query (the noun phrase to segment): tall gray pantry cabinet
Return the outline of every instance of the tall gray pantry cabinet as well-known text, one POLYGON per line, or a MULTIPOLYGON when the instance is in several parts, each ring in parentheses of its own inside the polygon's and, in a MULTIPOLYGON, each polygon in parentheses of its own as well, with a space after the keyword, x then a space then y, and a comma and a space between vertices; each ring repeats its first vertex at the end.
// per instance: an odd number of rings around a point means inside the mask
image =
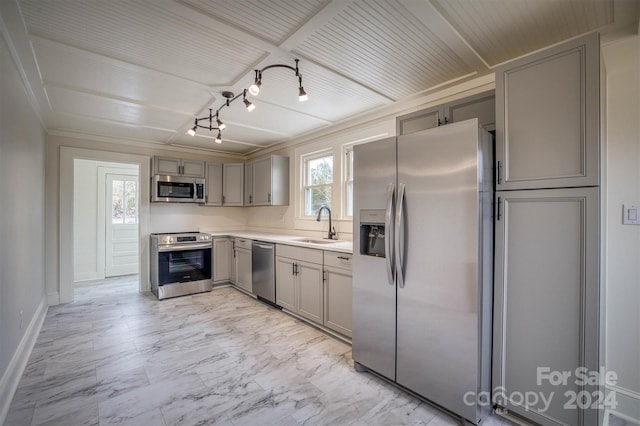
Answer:
POLYGON ((575 370, 580 367, 597 372, 599 364, 599 185, 600 113, 599 36, 594 33, 508 63, 496 69, 496 182, 493 377, 494 398, 496 388, 502 389, 498 404, 502 408, 543 425, 597 425, 598 411, 584 403, 596 399, 597 387, 581 384, 575 370), (541 400, 529 406, 520 396, 528 393, 552 398, 547 407, 541 400), (545 377, 544 372, 570 372, 566 380, 560 384, 545 377))

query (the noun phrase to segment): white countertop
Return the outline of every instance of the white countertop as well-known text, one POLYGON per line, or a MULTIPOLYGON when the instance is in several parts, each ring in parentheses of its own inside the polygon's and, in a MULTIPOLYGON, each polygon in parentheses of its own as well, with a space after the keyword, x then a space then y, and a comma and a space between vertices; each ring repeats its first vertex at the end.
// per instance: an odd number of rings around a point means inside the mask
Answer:
POLYGON ((229 231, 227 232, 206 232, 215 237, 236 237, 262 241, 316 249, 346 253, 353 253, 352 241, 338 240, 333 240, 295 235, 260 233, 241 231, 229 231), (322 241, 323 243, 308 242, 310 241, 322 241))

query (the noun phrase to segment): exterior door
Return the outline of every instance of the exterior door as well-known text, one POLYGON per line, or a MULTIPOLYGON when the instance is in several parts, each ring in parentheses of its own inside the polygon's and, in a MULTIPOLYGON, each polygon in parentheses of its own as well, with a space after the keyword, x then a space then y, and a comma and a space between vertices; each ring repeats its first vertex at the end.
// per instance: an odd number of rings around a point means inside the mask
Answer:
MULTIPOLYGON (((396 178, 396 137, 359 145, 354 147, 354 162, 353 271, 353 357, 354 361, 390 379, 395 380, 396 307, 396 288, 393 275, 389 277, 387 273, 387 261, 392 261, 391 257, 377 257, 360 254, 361 238, 369 238, 366 234, 361 236, 360 223, 364 214, 366 223, 367 209, 373 209, 384 212, 389 206, 388 189, 390 184, 395 188, 396 178)), ((387 229, 385 238, 392 238, 392 233, 387 229)))
POLYGON ((106 174, 106 213, 105 264, 105 277, 111 277, 138 273, 138 210, 139 200, 137 175, 113 174, 106 174))
POLYGON ((478 340, 479 233, 478 130, 478 120, 468 120, 414 134, 398 137, 398 204, 402 209, 396 208, 397 233, 403 248, 396 264, 398 288, 397 293, 397 382, 419 394, 476 423, 476 407, 464 404, 464 392, 477 390, 478 340))

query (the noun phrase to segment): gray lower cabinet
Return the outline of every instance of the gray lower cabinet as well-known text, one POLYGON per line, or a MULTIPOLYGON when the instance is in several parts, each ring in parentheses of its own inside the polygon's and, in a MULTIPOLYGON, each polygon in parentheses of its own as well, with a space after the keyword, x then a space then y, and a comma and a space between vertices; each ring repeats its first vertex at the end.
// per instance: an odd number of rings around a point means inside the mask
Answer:
POLYGON ((599 135, 600 109, 599 104, 600 86, 599 68, 600 62, 598 33, 593 33, 505 64, 496 69, 496 140, 497 190, 511 190, 562 187, 599 186, 599 135))
POLYGON ((290 311, 319 324, 323 324, 323 307, 324 303, 323 284, 323 254, 321 250, 302 248, 278 244, 276 248, 276 304, 290 311))
POLYGON ((249 293, 253 293, 252 276, 252 254, 251 249, 243 248, 237 248, 236 251, 237 266, 236 279, 236 285, 249 293))
POLYGON ((324 251, 324 263, 325 267, 324 278, 324 326, 346 336, 351 337, 352 333, 352 255, 343 253, 324 251))
POLYGON ((226 282, 230 280, 232 261, 232 244, 231 239, 227 237, 221 238, 213 238, 213 282, 216 283, 226 282))
POLYGON ((588 394, 589 400, 596 398, 597 387, 579 384, 575 368, 584 367, 591 371, 598 370, 599 288, 599 238, 598 233, 599 191, 598 187, 510 191, 496 192, 494 318, 493 389, 502 388, 507 398, 497 400, 500 406, 543 425, 597 425, 597 411, 590 409, 565 408, 565 404, 571 404, 571 397, 588 394), (534 394, 553 398, 545 411, 543 403, 527 407, 517 395, 534 394), (565 384, 559 384, 540 376, 545 373, 570 372, 565 384))

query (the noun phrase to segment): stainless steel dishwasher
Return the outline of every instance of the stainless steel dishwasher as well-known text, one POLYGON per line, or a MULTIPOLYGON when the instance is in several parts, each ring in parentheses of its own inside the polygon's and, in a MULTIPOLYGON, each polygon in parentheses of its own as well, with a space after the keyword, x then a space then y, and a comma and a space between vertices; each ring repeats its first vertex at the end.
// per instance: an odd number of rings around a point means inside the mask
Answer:
POLYGON ((253 286, 253 292, 257 297, 275 305, 275 291, 275 245, 271 243, 267 243, 259 241, 253 241, 252 246, 252 264, 253 286))

